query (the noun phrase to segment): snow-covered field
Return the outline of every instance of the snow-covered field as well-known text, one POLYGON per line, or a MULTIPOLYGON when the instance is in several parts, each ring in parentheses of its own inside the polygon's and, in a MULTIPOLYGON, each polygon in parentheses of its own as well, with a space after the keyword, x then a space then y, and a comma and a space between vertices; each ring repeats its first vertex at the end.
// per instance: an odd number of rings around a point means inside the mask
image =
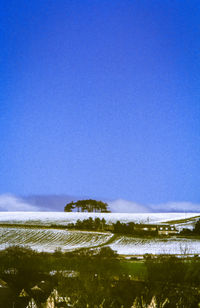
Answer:
POLYGON ((161 239, 157 238, 153 239, 145 239, 122 236, 111 244, 109 246, 119 254, 126 255, 143 255, 147 253, 150 254, 200 254, 200 240, 196 239, 172 238, 161 239))
POLYGON ((28 246, 35 250, 41 251, 54 252, 57 248, 61 248, 63 251, 72 250, 79 248, 84 248, 97 246, 106 243, 112 236, 112 234, 99 232, 75 231, 48 229, 10 228, 0 228, 0 249, 3 249, 9 246, 14 245, 19 245, 28 246))
POLYGON ((89 213, 73 212, 69 213, 63 212, 0 212, 0 223, 12 223, 34 224, 49 225, 53 224, 62 225, 66 225, 71 222, 75 223, 78 219, 82 220, 90 217, 94 218, 97 217, 101 218, 105 218, 107 223, 115 223, 118 219, 121 222, 150 223, 162 223, 168 221, 187 219, 194 217, 200 216, 200 213, 89 213))
MULTIPOLYGON (((112 239, 113 235, 110 233, 79 231, 74 231, 50 229, 26 228, 1 227, 0 230, 0 250, 12 245, 19 245, 28 246, 35 250, 42 251, 52 252, 59 248, 63 251, 72 250, 79 248, 83 248, 96 247, 104 245, 106 246, 108 241, 112 239)), ((200 240, 194 239, 170 238, 163 239, 158 238, 152 239, 144 239, 124 236, 120 236, 108 245, 119 254, 126 255, 142 255, 147 253, 152 254, 200 254, 200 240)))
POLYGON ((29 228, 18 227, 0 227, 0 249, 13 245, 26 245, 34 249, 41 251, 53 251, 57 248, 64 250, 72 250, 78 248, 95 247, 106 244, 109 240, 109 246, 120 254, 129 255, 142 255, 147 253, 158 254, 166 253, 167 254, 181 254, 185 253, 192 254, 200 254, 200 240, 195 239, 173 238, 175 237, 167 238, 142 239, 131 237, 121 236, 111 242, 112 234, 108 233, 79 231, 72 231, 53 229, 31 228, 32 225, 44 226, 57 225, 66 225, 71 222, 75 222, 79 219, 82 220, 91 217, 105 218, 107 223, 114 223, 118 220, 122 222, 130 222, 152 224, 158 224, 172 221, 178 229, 187 228, 192 228, 196 220, 200 218, 200 213, 76 213, 54 212, 0 212, 0 224, 10 223, 19 224, 27 224, 29 228))

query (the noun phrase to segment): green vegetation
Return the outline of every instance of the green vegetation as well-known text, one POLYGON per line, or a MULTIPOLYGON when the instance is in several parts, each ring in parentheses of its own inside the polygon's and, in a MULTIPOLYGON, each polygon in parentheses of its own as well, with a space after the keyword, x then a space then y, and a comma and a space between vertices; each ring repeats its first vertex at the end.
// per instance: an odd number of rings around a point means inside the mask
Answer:
POLYGON ((79 200, 75 202, 73 202, 73 201, 67 204, 64 209, 65 212, 72 212, 72 210, 77 209, 78 212, 96 212, 107 213, 109 212, 108 208, 108 204, 101 201, 93 200, 94 199, 90 199, 86 200, 79 200))
POLYGON ((93 219, 90 217, 81 221, 82 220, 77 220, 77 222, 75 224, 73 223, 68 224, 67 227, 69 228, 81 230, 98 231, 102 230, 106 230, 106 222, 104 218, 102 219, 98 218, 93 219))
POLYGON ((97 249, 81 249, 74 252, 62 253, 59 249, 53 253, 38 253, 28 248, 16 247, 10 247, 0 252, 0 283, 7 287, 0 289, 0 307, 12 308, 11 307, 19 308, 27 307, 28 301, 32 298, 38 307, 44 307, 44 304, 52 293, 56 291, 59 295, 60 301, 56 307, 67 307, 84 308, 103 307, 130 308, 135 301, 138 308, 143 308, 148 306, 154 297, 156 298, 157 307, 186 307, 188 308, 197 307, 200 300, 200 258, 192 258, 188 261, 168 256, 161 256, 155 259, 147 255, 145 261, 127 260, 120 260, 117 254, 108 247, 97 249))
POLYGON ((132 222, 126 223, 122 223, 119 221, 115 222, 117 223, 110 224, 106 224, 106 222, 104 218, 102 219, 98 218, 92 219, 94 218, 90 217, 81 221, 82 220, 77 220, 77 222, 68 224, 67 227, 73 229, 81 230, 100 231, 110 231, 116 234, 126 235, 137 236, 157 236, 158 234, 157 228, 156 225, 152 225, 154 230, 151 230, 151 228, 146 228, 149 226, 147 225, 139 224, 132 222))
POLYGON ((121 271, 123 274, 130 275, 136 280, 140 280, 143 281, 147 279, 147 269, 145 264, 143 260, 139 261, 140 260, 121 260, 121 271))
POLYGON ((195 258, 188 260, 180 259, 173 256, 160 255, 157 259, 153 258, 147 255, 145 264, 147 271, 147 279, 148 285, 150 285, 160 302, 163 298, 168 298, 168 305, 165 307, 199 307, 200 297, 199 298, 200 272, 200 258, 195 258))

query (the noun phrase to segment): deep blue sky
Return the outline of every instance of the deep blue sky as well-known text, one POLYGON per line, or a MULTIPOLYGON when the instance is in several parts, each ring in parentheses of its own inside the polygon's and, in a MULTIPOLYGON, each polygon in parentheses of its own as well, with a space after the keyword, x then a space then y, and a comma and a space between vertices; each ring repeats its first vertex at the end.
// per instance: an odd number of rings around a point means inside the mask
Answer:
POLYGON ((0 5, 0 126, 0 193, 27 194, 66 194, 108 198, 122 198, 144 203, 158 203, 170 201, 183 201, 200 202, 200 1, 184 0, 129 0, 113 1, 105 0, 13 1, 1 0, 0 5))

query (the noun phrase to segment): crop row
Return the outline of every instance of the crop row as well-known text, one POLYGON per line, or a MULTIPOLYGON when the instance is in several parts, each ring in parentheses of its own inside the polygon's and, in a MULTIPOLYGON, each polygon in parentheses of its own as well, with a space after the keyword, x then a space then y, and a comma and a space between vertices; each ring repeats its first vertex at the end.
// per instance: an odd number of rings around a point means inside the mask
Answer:
POLYGON ((80 232, 63 230, 43 229, 36 229, 14 228, 0 228, 0 248, 2 249, 8 246, 13 245, 25 245, 41 251, 53 251, 59 247, 64 250, 69 250, 84 247, 88 247, 97 246, 102 244, 108 241, 111 236, 110 234, 97 233, 87 232, 80 232))
POLYGON ((169 238, 163 239, 165 238, 148 238, 144 239, 122 236, 121 236, 109 246, 120 254, 129 255, 134 255, 155 254, 200 254, 200 241, 197 239, 169 238))

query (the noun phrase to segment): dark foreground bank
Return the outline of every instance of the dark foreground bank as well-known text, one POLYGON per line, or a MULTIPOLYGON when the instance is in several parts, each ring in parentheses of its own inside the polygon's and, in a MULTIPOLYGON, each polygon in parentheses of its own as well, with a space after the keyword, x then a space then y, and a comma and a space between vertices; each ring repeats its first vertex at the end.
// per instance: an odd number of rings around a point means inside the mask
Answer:
POLYGON ((91 307, 128 307, 157 307, 197 307, 200 302, 200 259, 196 257, 188 259, 181 259, 171 256, 161 256, 155 259, 147 256, 144 261, 129 260, 120 260, 117 254, 108 247, 90 250, 83 249, 72 252, 62 253, 60 250, 53 253, 39 253, 27 248, 17 247, 10 247, 0 252, 0 307, 36 307, 74 307, 78 308, 91 307))

